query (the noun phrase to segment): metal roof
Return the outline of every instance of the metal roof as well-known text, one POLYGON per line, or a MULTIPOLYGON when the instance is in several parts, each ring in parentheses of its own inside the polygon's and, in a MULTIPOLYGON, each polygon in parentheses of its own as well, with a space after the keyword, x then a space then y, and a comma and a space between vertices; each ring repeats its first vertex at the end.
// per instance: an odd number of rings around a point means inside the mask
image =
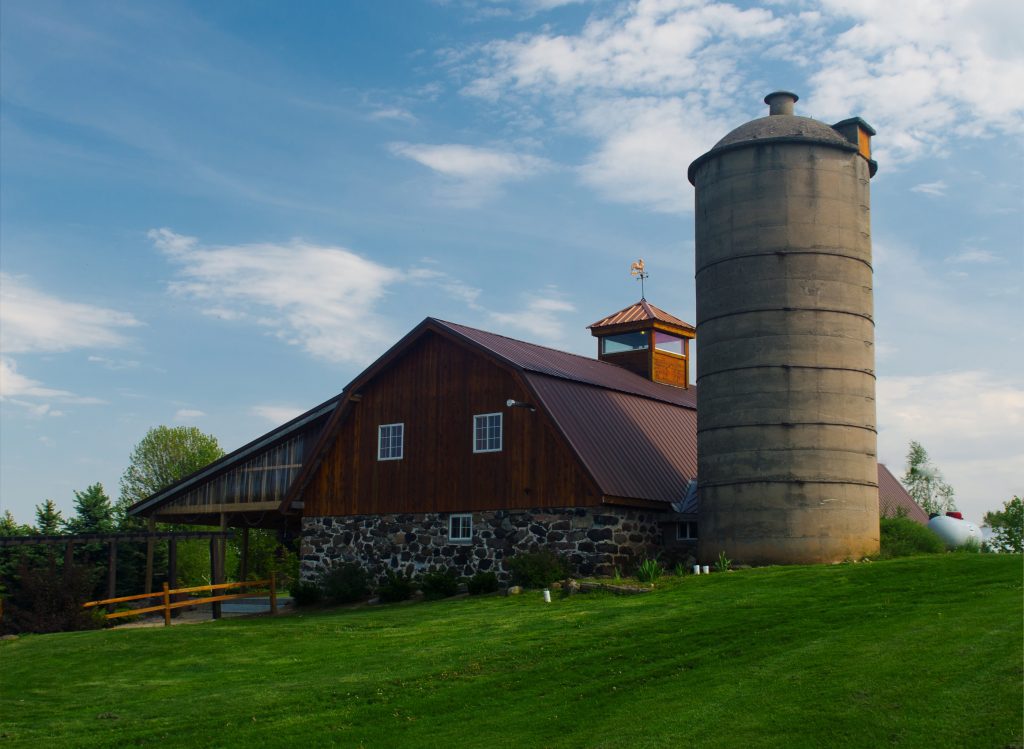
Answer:
POLYGON ((688 388, 679 388, 650 381, 616 365, 581 356, 444 321, 432 319, 434 323, 478 345, 509 364, 523 371, 541 374, 651 399, 691 409, 696 409, 696 388, 692 385, 688 388))
POLYGON ((657 321, 685 328, 692 331, 694 326, 670 314, 650 303, 645 298, 588 326, 591 330, 599 328, 635 322, 657 321))
POLYGON ((926 512, 918 505, 899 481, 892 475, 884 464, 878 463, 878 477, 880 516, 896 516, 900 509, 904 510, 908 518, 922 524, 927 524, 929 518, 926 512))
POLYGON ((696 476, 696 410, 683 405, 537 373, 526 373, 526 380, 540 399, 540 405, 550 414, 575 452, 594 478, 603 495, 671 502, 684 498, 689 481, 696 476))

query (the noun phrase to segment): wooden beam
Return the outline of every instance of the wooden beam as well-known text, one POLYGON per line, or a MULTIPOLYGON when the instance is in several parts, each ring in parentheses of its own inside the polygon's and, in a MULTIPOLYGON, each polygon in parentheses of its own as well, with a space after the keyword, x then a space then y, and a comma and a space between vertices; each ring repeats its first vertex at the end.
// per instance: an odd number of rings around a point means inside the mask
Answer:
MULTIPOLYGON (((146 561, 145 584, 144 591, 147 593, 152 593, 154 552, 155 548, 155 539, 151 536, 147 539, 146 546, 146 561)), ((155 533, 156 529, 155 521, 152 517, 147 520, 147 529, 150 534, 155 533)))
MULTIPOLYGON (((117 541, 112 539, 109 543, 108 574, 108 598, 114 598, 116 595, 116 579, 117 557, 117 541)), ((108 606, 108 612, 112 613, 114 609, 113 603, 108 606)))
POLYGON ((247 525, 243 530, 241 545, 241 553, 239 579, 243 581, 247 580, 249 564, 249 543, 250 529, 247 525))
POLYGON ((66 572, 73 564, 74 560, 74 541, 68 541, 65 550, 64 567, 66 572))

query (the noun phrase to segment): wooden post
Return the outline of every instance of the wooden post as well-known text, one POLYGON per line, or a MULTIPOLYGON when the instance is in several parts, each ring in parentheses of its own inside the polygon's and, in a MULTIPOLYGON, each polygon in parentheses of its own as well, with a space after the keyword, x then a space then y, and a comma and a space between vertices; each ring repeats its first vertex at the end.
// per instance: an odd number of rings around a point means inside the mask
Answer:
POLYGON ((274 571, 271 571, 270 576, 270 613, 273 615, 277 614, 276 579, 276 575, 274 571))
POLYGON ((243 530, 242 539, 239 579, 240 583, 246 581, 248 577, 249 557, 249 527, 245 526, 243 530))
POLYGON ((64 564, 65 572, 73 565, 74 558, 73 556, 74 542, 69 541, 66 545, 65 554, 64 564))
MULTIPOLYGON (((108 574, 108 592, 107 597, 112 598, 116 597, 116 578, 117 556, 117 541, 112 539, 109 543, 108 574)), ((114 604, 108 604, 107 609, 109 614, 114 612, 114 604)))
POLYGON ((169 586, 172 589, 177 588, 177 539, 172 537, 169 541, 168 552, 168 569, 167 574, 169 586))
MULTIPOLYGON (((146 543, 146 563, 145 584, 144 593, 152 593, 153 573, 154 549, 155 539, 150 535, 146 543)), ((155 519, 151 517, 148 520, 147 526, 149 534, 155 533, 155 519)))
MULTIPOLYGON (((210 538, 210 560, 211 580, 212 584, 217 584, 221 582, 219 571, 219 546, 217 538, 210 538)), ((221 618, 221 606, 220 602, 216 602, 211 605, 212 618, 217 619, 221 618)), ((211 591, 211 595, 217 595, 220 591, 211 591)))
POLYGON ((170 601, 169 586, 167 582, 163 582, 163 594, 164 618, 165 626, 171 626, 171 616, 170 601))

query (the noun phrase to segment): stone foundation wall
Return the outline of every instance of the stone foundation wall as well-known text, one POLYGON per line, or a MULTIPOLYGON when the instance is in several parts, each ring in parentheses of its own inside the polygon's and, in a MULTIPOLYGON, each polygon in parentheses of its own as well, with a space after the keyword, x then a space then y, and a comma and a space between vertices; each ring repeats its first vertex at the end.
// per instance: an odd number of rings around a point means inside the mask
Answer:
POLYGON ((662 531, 658 524, 662 512, 605 506, 589 508, 554 508, 474 512, 472 541, 454 542, 448 539, 449 513, 431 513, 323 517, 305 517, 302 522, 301 568, 303 580, 313 580, 335 561, 357 561, 379 579, 387 569, 412 574, 452 566, 461 576, 491 570, 504 582, 510 577, 504 562, 516 554, 547 549, 567 558, 575 575, 612 574, 616 566, 625 574, 641 559, 655 555, 663 548, 662 531))

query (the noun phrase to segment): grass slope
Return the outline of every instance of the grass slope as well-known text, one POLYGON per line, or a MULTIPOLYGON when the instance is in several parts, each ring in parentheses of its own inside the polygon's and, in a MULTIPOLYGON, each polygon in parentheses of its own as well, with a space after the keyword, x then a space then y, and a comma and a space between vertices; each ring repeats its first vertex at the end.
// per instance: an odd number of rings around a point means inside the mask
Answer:
POLYGON ((654 593, 629 598, 590 593, 544 605, 539 593, 221 622, 196 626, 31 636, 0 644, 0 744, 12 746, 163 746, 568 747, 1006 747, 1022 742, 1022 567, 1020 555, 948 555, 855 565, 773 568, 665 581, 654 593))

